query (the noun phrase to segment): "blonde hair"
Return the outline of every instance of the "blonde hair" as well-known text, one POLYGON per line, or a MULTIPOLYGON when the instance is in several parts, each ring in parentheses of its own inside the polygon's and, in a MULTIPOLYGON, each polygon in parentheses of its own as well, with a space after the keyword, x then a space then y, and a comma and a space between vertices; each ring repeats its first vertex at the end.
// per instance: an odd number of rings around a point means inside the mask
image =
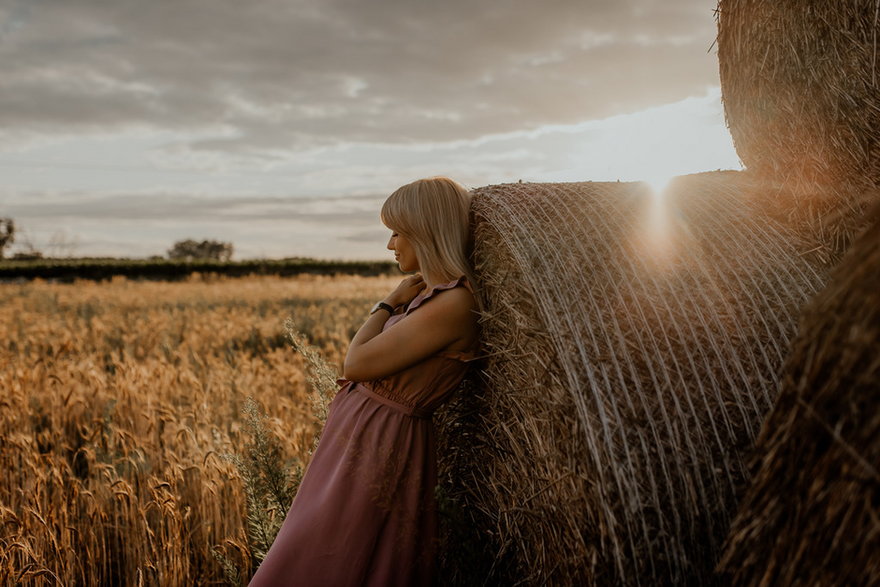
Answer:
POLYGON ((451 281, 463 275, 467 277, 471 287, 475 286, 472 271, 468 260, 470 244, 470 215, 471 193, 460 184, 446 177, 433 177, 412 182, 399 188, 388 197, 381 210, 380 217, 385 225, 404 236, 411 242, 422 274, 431 279, 451 281))

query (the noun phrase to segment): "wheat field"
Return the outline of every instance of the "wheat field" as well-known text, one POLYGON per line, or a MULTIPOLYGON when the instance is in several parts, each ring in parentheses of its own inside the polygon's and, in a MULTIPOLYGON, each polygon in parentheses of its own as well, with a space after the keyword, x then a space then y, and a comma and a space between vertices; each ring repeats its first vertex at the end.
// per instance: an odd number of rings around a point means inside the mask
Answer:
POLYGON ((290 347, 283 323, 288 317, 331 364, 339 365, 349 340, 372 305, 400 280, 396 277, 323 276, 226 278, 196 275, 185 282, 144 282, 115 279, 109 282, 48 283, 43 281, 0 284, 0 325, 5 336, 0 344, 0 537, 0 585, 144 585, 221 584, 228 581, 220 558, 237 567, 244 581, 253 571, 254 560, 247 541, 246 498, 242 478, 228 455, 242 455, 248 440, 241 410, 250 396, 266 415, 265 426, 277 437, 285 464, 308 458, 319 424, 307 389, 304 359, 290 347))

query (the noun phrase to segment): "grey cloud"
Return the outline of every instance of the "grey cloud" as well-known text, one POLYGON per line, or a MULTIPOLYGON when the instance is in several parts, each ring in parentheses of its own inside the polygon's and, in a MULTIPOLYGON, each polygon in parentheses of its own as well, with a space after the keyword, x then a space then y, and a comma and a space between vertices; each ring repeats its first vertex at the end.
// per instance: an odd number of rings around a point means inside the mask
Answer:
POLYGON ((383 258, 388 231, 383 229, 378 217, 383 196, 300 197, 296 198, 223 196, 203 197, 175 193, 91 195, 82 193, 29 192, 17 194, 2 206, 4 213, 12 215, 37 249, 53 254, 52 234, 61 230, 68 236, 76 255, 125 255, 140 256, 163 254, 171 243, 184 238, 221 238, 235 243, 236 258, 303 255, 324 258, 383 258))
POLYGON ((376 229, 358 231, 350 234, 342 235, 339 240, 355 243, 367 243, 374 245, 388 239, 388 231, 380 228, 376 229))
POLYGON ((336 0, 239 2, 230 0, 124 1, 49 0, 37 3, 20 0, 0 16, 0 60, 11 65, 0 79, 0 124, 8 130, 44 133, 140 126, 170 129, 233 129, 229 136, 191 142, 192 149, 231 151, 300 149, 351 142, 403 143, 465 139, 553 123, 568 123, 622 113, 699 93, 716 82, 715 65, 705 54, 713 35, 710 12, 703 1, 584 1, 414 2, 410 0, 342 1, 336 0))
POLYGON ((367 226, 379 224, 378 211, 384 196, 359 196, 299 198, 265 197, 200 197, 182 194, 103 195, 99 196, 79 193, 61 194, 29 194, 20 201, 8 203, 4 207, 8 214, 39 221, 66 219, 86 219, 92 221, 152 220, 166 222, 170 219, 180 219, 195 223, 214 220, 233 221, 251 221, 256 220, 342 223, 348 226, 367 226))

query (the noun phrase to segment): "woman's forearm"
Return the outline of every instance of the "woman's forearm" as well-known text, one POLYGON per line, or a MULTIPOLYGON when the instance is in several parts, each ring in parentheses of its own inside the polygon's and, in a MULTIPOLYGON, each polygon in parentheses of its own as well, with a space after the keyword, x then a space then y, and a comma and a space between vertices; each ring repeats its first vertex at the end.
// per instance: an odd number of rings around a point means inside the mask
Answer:
POLYGON ((365 323, 360 328, 351 341, 348 352, 350 355, 352 350, 372 339, 380 333, 384 325, 391 316, 385 309, 379 309, 369 317, 365 323))
MULTIPOLYGON (((381 333, 385 324, 391 316, 387 309, 380 307, 368 317, 366 321, 360 328, 350 343, 344 362, 343 371, 345 378, 345 373, 357 373, 363 371, 364 359, 360 351, 363 346, 381 333)), ((422 276, 418 274, 406 278, 389 294, 382 300, 385 304, 395 309, 404 304, 413 300, 423 288, 424 284, 422 276)))
MULTIPOLYGON (((359 329, 351 341, 344 362, 344 369, 357 361, 357 354, 360 346, 366 343, 382 332, 383 327, 391 315, 386 309, 380 308, 369 316, 365 323, 359 329)), ((396 308, 398 304, 393 296, 388 296, 383 301, 391 307, 396 308)))

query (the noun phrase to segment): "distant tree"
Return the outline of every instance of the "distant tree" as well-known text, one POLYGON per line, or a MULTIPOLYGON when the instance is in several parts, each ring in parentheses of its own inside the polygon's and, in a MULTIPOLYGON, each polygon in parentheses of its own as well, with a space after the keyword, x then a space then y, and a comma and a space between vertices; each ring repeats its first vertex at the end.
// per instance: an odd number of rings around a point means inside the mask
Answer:
POLYGON ((172 248, 168 250, 168 257, 173 260, 198 260, 207 259, 223 261, 229 261, 233 253, 233 244, 212 240, 204 240, 200 242, 190 239, 181 241, 177 241, 172 248))
POLYGON ((42 252, 34 250, 27 251, 20 251, 15 253, 12 257, 13 260, 26 261, 31 261, 36 260, 43 259, 43 255, 42 252))
POLYGON ((14 242, 15 236, 15 225, 13 219, 9 218, 0 218, 0 259, 3 258, 6 246, 14 242))

